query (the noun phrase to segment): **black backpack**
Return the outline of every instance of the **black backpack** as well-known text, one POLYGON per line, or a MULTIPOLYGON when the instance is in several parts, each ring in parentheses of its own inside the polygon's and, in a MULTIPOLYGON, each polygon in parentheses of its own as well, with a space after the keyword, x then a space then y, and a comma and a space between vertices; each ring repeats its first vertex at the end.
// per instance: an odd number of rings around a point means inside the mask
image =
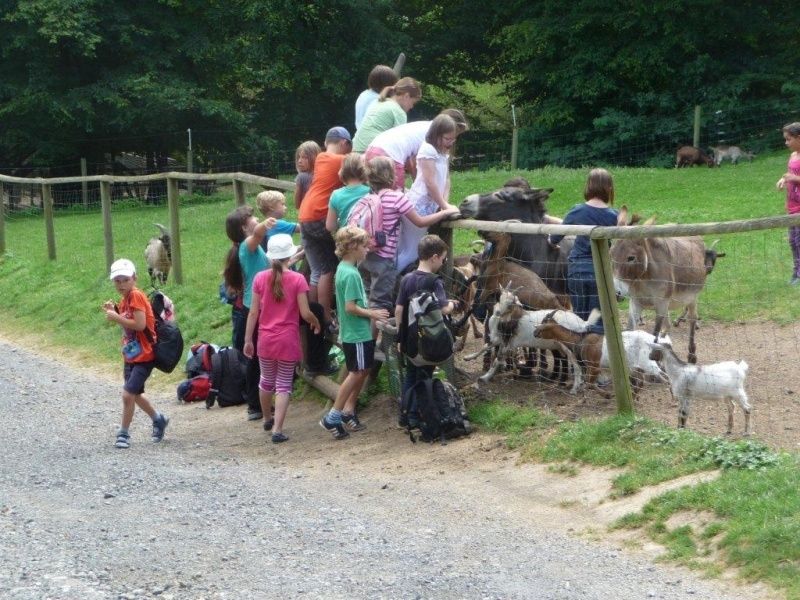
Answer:
POLYGON ((412 442, 416 442, 412 429, 419 429, 421 440, 429 442, 439 439, 444 444, 446 439, 468 435, 471 431, 471 425, 468 419, 463 399, 452 384, 434 378, 420 380, 406 392, 401 402, 400 425, 406 429, 412 442))
POLYGON ((420 366, 441 364, 452 356, 454 344, 453 336, 439 305, 439 301, 434 291, 436 281, 442 279, 438 275, 432 274, 420 282, 419 288, 410 298, 404 309, 405 331, 400 334, 405 336, 405 354, 415 365, 420 366))
MULTIPOLYGON (((172 303, 162 292, 155 290, 149 296, 150 303, 154 313, 156 340, 154 346, 156 368, 166 373, 171 373, 183 357, 184 341, 180 329, 172 318, 172 303)), ((153 340, 149 330, 145 329, 145 334, 152 344, 153 340)))
POLYGON ((185 364, 185 368, 188 378, 192 378, 202 374, 211 374, 211 359, 216 351, 215 347, 211 344, 203 341, 193 344, 190 348, 190 355, 185 364))
POLYGON ((209 410, 216 401, 220 407, 225 407, 243 404, 247 401, 246 378, 248 360, 243 353, 232 347, 222 347, 211 356, 211 389, 205 405, 209 410))

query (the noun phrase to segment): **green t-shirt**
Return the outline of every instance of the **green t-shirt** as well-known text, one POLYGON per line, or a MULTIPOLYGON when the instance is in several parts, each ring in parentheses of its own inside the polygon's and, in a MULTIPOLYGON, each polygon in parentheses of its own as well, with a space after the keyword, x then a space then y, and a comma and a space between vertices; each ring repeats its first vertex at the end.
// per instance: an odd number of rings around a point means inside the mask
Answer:
POLYGON ((349 185, 338 189, 333 192, 330 199, 329 207, 335 210, 337 217, 337 224, 340 229, 347 225, 347 219, 351 209, 358 200, 370 192, 369 186, 361 183, 356 185, 349 185))
POLYGON ((336 270, 335 278, 337 313, 339 321, 340 341, 350 343, 369 341, 373 339, 370 318, 348 314, 345 307, 347 302, 353 300, 362 308, 367 308, 367 298, 362 279, 357 267, 342 260, 336 270))
POLYGON ((407 120, 407 115, 401 106, 394 100, 390 98, 382 102, 378 100, 372 103, 353 139, 353 151, 363 153, 378 134, 399 125, 405 124, 407 120))

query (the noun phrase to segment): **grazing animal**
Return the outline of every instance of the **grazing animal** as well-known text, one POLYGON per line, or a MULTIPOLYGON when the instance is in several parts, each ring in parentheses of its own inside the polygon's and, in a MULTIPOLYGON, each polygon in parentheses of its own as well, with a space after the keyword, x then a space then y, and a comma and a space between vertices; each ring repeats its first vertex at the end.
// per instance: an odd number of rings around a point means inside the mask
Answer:
POLYGON ((157 283, 161 285, 166 284, 171 266, 171 238, 169 233, 163 225, 156 223, 154 224, 160 231, 161 236, 151 238, 148 243, 144 251, 144 255, 148 266, 148 272, 150 276, 153 287, 157 287, 157 283))
POLYGON ((456 340, 453 350, 457 352, 463 350, 469 330, 471 326, 475 338, 481 338, 483 334, 478 327, 478 320, 471 314, 477 291, 478 272, 480 268, 480 256, 463 255, 454 257, 453 262, 453 296, 460 303, 455 314, 461 313, 462 319, 453 325, 453 333, 456 340))
MULTIPOLYGON (((583 332, 574 331, 558 323, 555 318, 556 311, 550 311, 535 329, 534 337, 560 342, 573 352, 585 370, 586 385, 596 390, 602 395, 607 398, 611 397, 611 392, 598 387, 596 382, 600 373, 603 350, 604 335, 596 333, 583 331, 583 332)), ((593 313, 599 317, 599 311, 593 313)))
MULTIPOLYGON (((530 188, 525 181, 520 178, 508 182, 518 185, 508 185, 500 190, 486 194, 471 194, 459 206, 462 215, 466 218, 490 221, 518 220, 524 223, 543 223, 546 212, 545 203, 553 189, 549 188, 544 189, 530 188)), ((508 234, 510 238, 507 248, 506 256, 535 272, 555 294, 569 296, 566 282, 567 258, 574 242, 574 237, 565 238, 557 248, 550 245, 545 234, 508 234)))
POLYGON ((582 384, 581 371, 572 352, 561 342, 537 338, 534 333, 536 328, 548 314, 555 314, 554 318, 568 324, 571 328, 586 330, 599 318, 599 311, 588 321, 584 321, 572 313, 565 311, 529 311, 524 309, 510 289, 504 288, 488 322, 489 340, 482 349, 473 354, 465 356, 465 360, 471 360, 496 349, 495 358, 487 372, 479 378, 479 382, 486 383, 492 379, 508 353, 519 348, 530 348, 548 350, 561 352, 565 356, 573 371, 573 383, 571 393, 576 394, 582 384))
POLYGON ((715 166, 715 161, 700 149, 696 147, 686 145, 688 146, 681 146, 676 153, 676 168, 705 164, 710 168, 715 166))
POLYGON ((719 145, 711 147, 714 157, 714 164, 719 167, 724 160, 727 159, 734 165, 738 164, 738 161, 743 158, 751 162, 754 156, 752 152, 743 151, 739 146, 719 145))
POLYGON ((651 343, 652 348, 649 357, 660 364, 665 371, 669 380, 672 395, 679 405, 678 427, 685 428, 689 412, 691 399, 719 399, 727 401, 728 419, 727 434, 732 434, 734 401, 738 402, 745 414, 745 435, 750 435, 751 431, 750 426, 751 406, 744 388, 744 384, 748 368, 747 364, 743 359, 737 362, 728 361, 702 366, 685 363, 677 356, 669 345, 651 343))
MULTIPOLYGON (((708 272, 706 248, 701 236, 676 238, 642 238, 618 239, 613 244, 610 251, 616 289, 625 289, 630 299, 628 329, 634 329, 641 317, 641 311, 645 308, 655 308, 657 316, 653 336, 663 329, 669 330, 668 308, 686 307, 686 317, 690 325, 688 358, 691 363, 696 362, 696 348, 694 338, 697 321, 697 299, 704 286, 708 272)), ((624 207, 620 212, 618 224, 625 225, 627 218, 627 211, 624 207)), ((649 219, 644 225, 652 224, 653 219, 649 219)))

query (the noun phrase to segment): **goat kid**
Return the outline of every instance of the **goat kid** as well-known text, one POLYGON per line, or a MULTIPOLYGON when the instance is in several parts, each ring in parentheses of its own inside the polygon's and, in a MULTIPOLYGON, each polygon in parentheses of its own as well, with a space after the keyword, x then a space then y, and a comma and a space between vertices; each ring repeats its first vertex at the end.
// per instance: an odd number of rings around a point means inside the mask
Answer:
POLYGON ((169 233, 163 225, 157 223, 153 224, 159 229, 161 235, 150 239, 144 251, 144 255, 148 266, 148 270, 151 280, 151 285, 155 288, 157 282, 162 285, 166 284, 171 266, 171 238, 169 233))
POLYGON ((692 399, 719 399, 727 401, 728 419, 727 434, 732 434, 734 401, 738 402, 745 414, 744 436, 752 433, 750 428, 751 406, 744 388, 745 379, 748 369, 747 363, 743 359, 737 362, 727 361, 701 366, 684 362, 677 356, 669 345, 651 343, 650 359, 658 362, 665 371, 669 380, 672 396, 679 404, 678 428, 685 428, 692 399))

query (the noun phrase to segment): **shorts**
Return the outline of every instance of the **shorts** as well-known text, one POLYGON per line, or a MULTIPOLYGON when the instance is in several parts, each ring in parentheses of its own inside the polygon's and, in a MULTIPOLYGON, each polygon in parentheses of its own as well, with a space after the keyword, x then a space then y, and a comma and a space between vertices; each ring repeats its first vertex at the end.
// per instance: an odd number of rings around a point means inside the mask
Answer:
POLYGON ((375 340, 354 343, 342 342, 342 349, 344 353, 346 365, 348 372, 354 372, 367 370, 372 368, 374 364, 375 340))
POLYGON ((381 257, 371 252, 359 265, 360 270, 369 274, 369 308, 384 308, 393 313, 396 299, 396 286, 398 275, 395 259, 381 257))
POLYGON ((145 389, 145 383, 151 374, 155 364, 152 360, 151 362, 131 363, 124 363, 124 384, 123 389, 128 393, 136 395, 144 393, 145 389))
POLYGON ((310 285, 317 285, 321 275, 331 273, 336 270, 338 263, 335 253, 335 243, 331 234, 325 227, 325 220, 320 221, 306 222, 300 223, 302 243, 305 251, 305 256, 311 270, 310 285))

